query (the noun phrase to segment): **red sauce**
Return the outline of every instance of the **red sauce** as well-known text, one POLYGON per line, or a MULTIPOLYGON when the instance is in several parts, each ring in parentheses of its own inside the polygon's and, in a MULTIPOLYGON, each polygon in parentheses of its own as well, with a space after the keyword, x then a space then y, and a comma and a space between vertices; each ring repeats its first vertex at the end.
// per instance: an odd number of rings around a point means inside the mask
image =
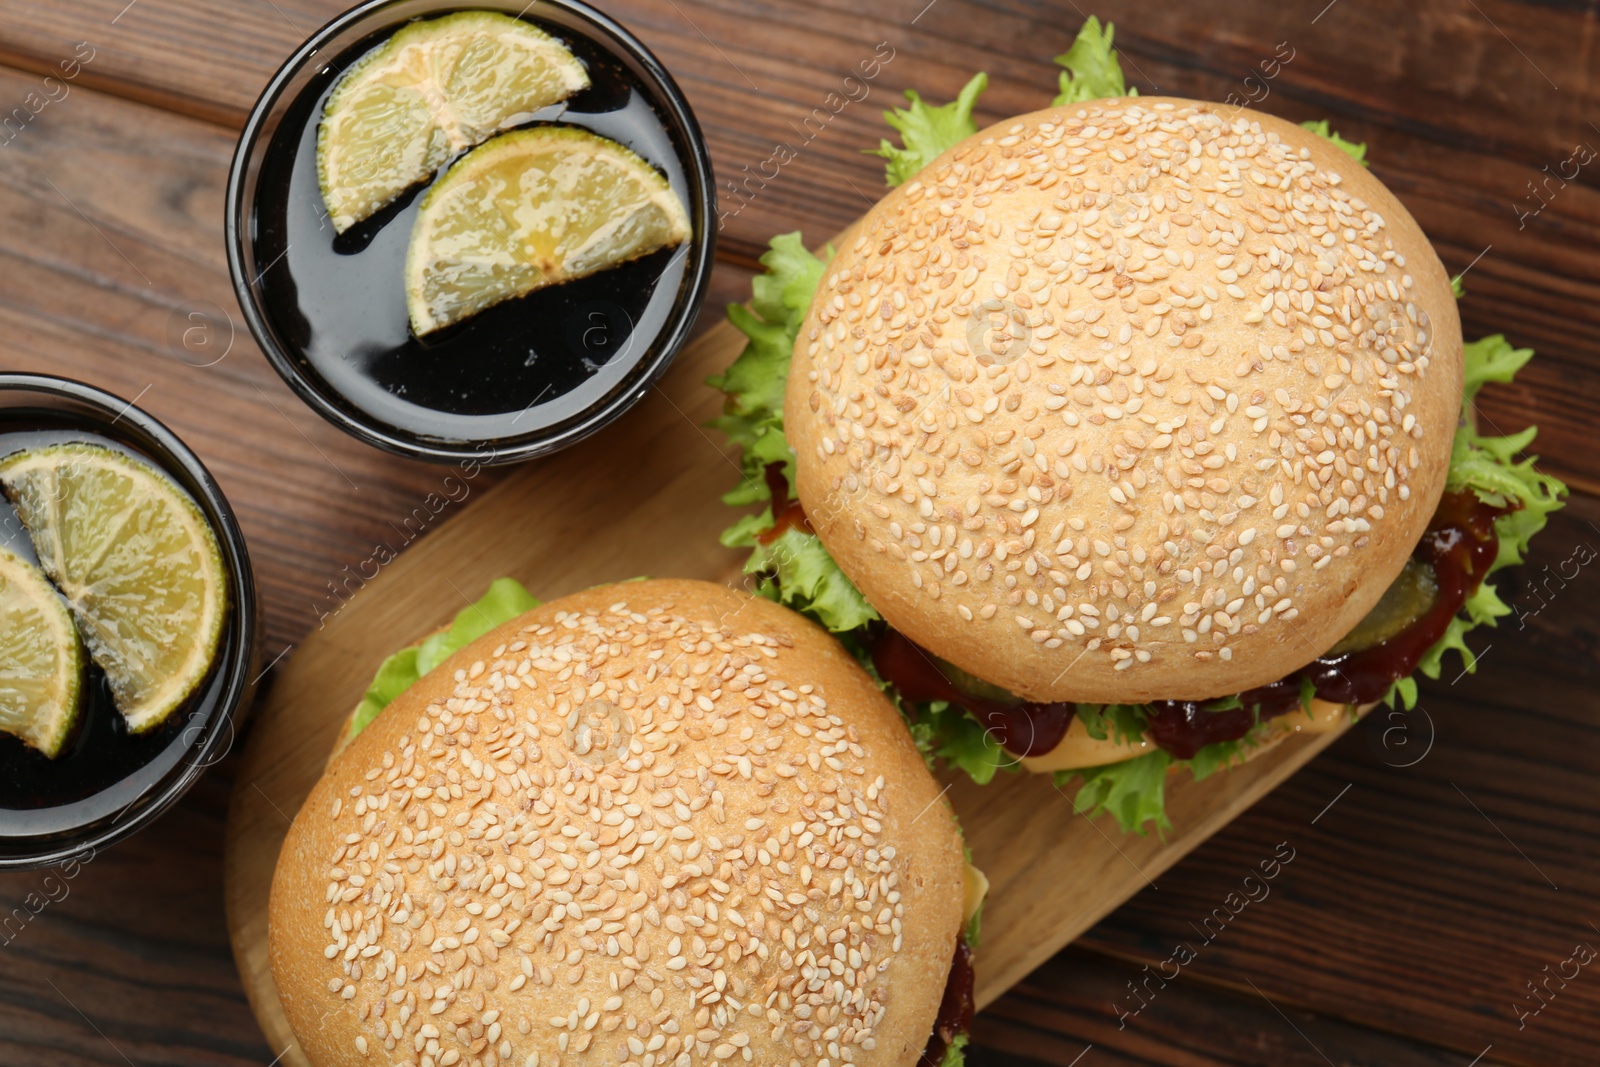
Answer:
MULTIPOLYGON (((1243 738, 1257 722, 1256 714, 1250 705, 1219 711, 1207 710, 1204 706, 1208 702, 1162 700, 1149 702, 1150 712, 1147 717, 1146 737, 1152 743, 1179 759, 1191 759, 1205 745, 1243 738)), ((1298 687, 1293 694, 1298 699, 1298 687)), ((1270 714, 1263 709, 1262 715, 1270 714)))
POLYGON ((1476 591, 1499 551, 1494 519, 1515 509, 1484 504, 1471 491, 1445 495, 1414 555, 1432 567, 1438 582, 1438 592, 1430 609, 1399 634, 1374 646, 1315 661, 1301 672, 1311 678, 1319 697, 1336 703, 1357 704, 1380 700, 1395 680, 1411 674, 1426 651, 1442 637, 1467 598, 1476 591))
POLYGON ((931 1036, 917 1067, 940 1067, 950 1044, 961 1034, 968 1032, 975 1013, 974 976, 971 951, 964 938, 958 938, 955 955, 931 1036))
MULTIPOLYGON (((1433 569, 1438 589, 1430 608, 1393 637, 1369 647, 1319 658, 1281 680, 1240 693, 1240 707, 1213 712, 1204 706, 1214 701, 1159 700, 1150 702, 1147 735, 1152 743, 1179 759, 1191 759, 1205 745, 1243 738, 1257 722, 1291 712, 1300 706, 1303 679, 1308 679, 1317 697, 1334 703, 1356 705, 1380 700, 1395 681, 1414 672, 1423 655, 1443 636, 1450 622, 1481 583, 1499 550, 1493 521, 1515 509, 1484 504, 1471 490, 1445 494, 1413 555, 1433 569)), ((934 657, 895 630, 886 629, 870 642, 871 657, 880 676, 894 685, 902 699, 916 702, 942 700, 966 708, 1008 751, 1022 758, 1047 754, 1060 743, 1077 711, 1074 704, 998 700, 970 693, 954 684, 939 668, 934 657)), ((791 526, 812 530, 798 501, 790 501, 782 463, 768 464, 765 477, 772 492, 774 527, 759 538, 765 545, 791 526)))
POLYGON ((763 545, 770 544, 790 528, 797 528, 809 533, 814 531, 799 500, 790 500, 784 462, 778 461, 765 465, 764 478, 771 496, 771 509, 774 525, 757 536, 758 542, 763 545))
POLYGON ((1206 744, 1242 738, 1257 721, 1289 713, 1299 706, 1303 679, 1309 679, 1317 697, 1338 704, 1356 705, 1380 701, 1395 681, 1413 673, 1424 654, 1444 635, 1451 621, 1480 584, 1499 551, 1494 519, 1515 509, 1486 505, 1471 491, 1445 494, 1413 556, 1432 567, 1439 587, 1430 608, 1393 637, 1367 648, 1319 658, 1284 679, 1240 694, 1241 708, 1207 712, 1199 701, 1153 701, 1148 733, 1150 741, 1179 759, 1190 759, 1206 744))
POLYGON ((902 699, 916 702, 938 700, 947 701, 965 708, 1009 751, 1020 756, 1042 755, 1054 749, 1065 735, 1077 710, 1073 703, 1008 702, 976 696, 959 687, 941 672, 934 657, 897 631, 886 628, 870 645, 872 660, 880 676, 893 684, 902 699))

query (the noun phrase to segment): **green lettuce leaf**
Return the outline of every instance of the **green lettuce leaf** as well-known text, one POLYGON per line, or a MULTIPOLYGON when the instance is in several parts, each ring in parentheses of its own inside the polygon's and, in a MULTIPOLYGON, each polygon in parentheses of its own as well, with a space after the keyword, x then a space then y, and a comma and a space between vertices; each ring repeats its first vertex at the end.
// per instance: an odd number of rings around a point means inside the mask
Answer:
POLYGON ((965 1051, 969 1043, 969 1035, 963 1033, 956 1036, 947 1047, 945 1055, 939 1067, 964 1067, 966 1060, 965 1051))
POLYGON ((429 636, 419 645, 403 649, 387 658, 380 667, 350 723, 349 736, 354 737, 367 727, 388 704, 456 651, 502 624, 540 605, 521 584, 510 578, 495 579, 481 598, 458 613, 449 629, 429 636))
POLYGON ((1137 90, 1128 91, 1117 53, 1113 48, 1114 26, 1108 22, 1102 27, 1098 19, 1091 15, 1086 20, 1068 51, 1055 57, 1054 61, 1065 69, 1059 74, 1059 93, 1051 103, 1056 106, 1082 102, 1096 99, 1138 95, 1137 90))
POLYGON ((962 935, 969 948, 975 951, 980 946, 983 910, 988 898, 985 898, 978 906, 968 923, 962 935))
POLYGON ((789 527, 767 544, 756 543, 744 569, 745 573, 763 577, 758 592, 808 616, 831 632, 847 634, 881 618, 876 611, 843 573, 816 535, 796 527, 789 527))
POLYGON ((1203 747, 1186 764, 1193 778, 1198 781, 1222 769, 1242 760, 1248 746, 1248 739, 1213 743, 1203 747))
POLYGON ((1306 121, 1301 123, 1303 127, 1330 141, 1364 166, 1371 166, 1366 159, 1366 144, 1348 141, 1331 129, 1329 121, 1325 120, 1306 121))
POLYGON ((1163 831, 1170 830, 1171 824, 1165 812, 1164 789, 1168 771, 1174 761, 1167 752, 1157 749, 1144 756, 1104 766, 1057 773, 1056 782, 1059 789, 1074 777, 1081 779, 1082 784, 1073 800, 1075 811, 1094 817, 1103 812, 1111 814, 1125 831, 1143 832, 1148 823, 1163 831))
MULTIPOLYGON (((1103 812, 1111 815, 1125 833, 1146 833, 1152 824, 1161 832, 1170 828, 1164 805, 1165 784, 1171 768, 1185 769, 1198 781, 1243 759, 1245 752, 1257 742, 1253 735, 1242 740, 1219 742, 1202 747, 1191 760, 1178 760, 1160 749, 1131 760, 1086 769, 1055 772, 1056 786, 1064 790, 1074 777, 1083 781, 1074 800, 1075 810, 1094 816, 1103 812)), ((1087 725, 1098 719, 1098 727, 1090 726, 1091 735, 1103 740, 1110 730, 1119 739, 1141 736, 1147 705, 1109 705, 1096 712, 1097 705, 1079 705, 1079 714, 1087 725)))
MULTIPOLYGON (((1475 672, 1477 658, 1464 639, 1478 625, 1497 625, 1498 619, 1512 613, 1488 578, 1501 569, 1524 561, 1532 537, 1545 527, 1550 514, 1561 507, 1568 490, 1560 480, 1536 469, 1537 456, 1522 456, 1537 434, 1534 426, 1507 436, 1487 436, 1478 431, 1474 400, 1481 387, 1488 382, 1509 383, 1534 354, 1530 348, 1515 349, 1498 333, 1464 345, 1463 413, 1454 438, 1446 492, 1472 491, 1484 502, 1500 506, 1515 503, 1518 509, 1495 520, 1499 551, 1476 592, 1468 598, 1442 638, 1423 657, 1417 670, 1435 680, 1443 673, 1445 655, 1453 650, 1460 655, 1464 672, 1475 672)), ((1408 708, 1415 707, 1417 692, 1415 679, 1403 679, 1385 699, 1408 708)))
POLYGON ((942 106, 929 105, 913 90, 906 90, 909 107, 884 112, 884 119, 900 134, 903 147, 896 147, 886 139, 881 140, 878 148, 867 152, 888 159, 885 169, 886 183, 890 186, 897 186, 909 180, 942 153, 978 130, 973 114, 977 97, 987 86, 987 74, 979 72, 963 87, 956 100, 942 106))
POLYGON ((1016 771, 1020 766, 1018 759, 1001 747, 991 733, 964 709, 944 701, 914 703, 901 700, 901 708, 911 726, 913 737, 925 754, 961 770, 979 784, 988 784, 999 770, 1016 771))
POLYGON ((387 658, 380 667, 349 725, 349 734, 352 738, 366 728, 384 708, 420 678, 422 673, 417 668, 418 648, 414 646, 403 649, 387 658))
POLYGON ((706 379, 708 384, 726 394, 723 415, 711 423, 742 448, 742 483, 723 497, 729 505, 742 506, 771 498, 763 474, 768 463, 783 462, 788 483, 793 484, 793 458, 782 427, 784 388, 795 338, 832 251, 829 247, 820 258, 807 250, 798 231, 773 237, 768 251, 760 259, 766 271, 753 280, 751 305, 729 305, 729 320, 749 339, 740 355, 723 374, 706 379))
MULTIPOLYGON (((1463 421, 1473 422, 1470 407, 1484 384, 1491 382, 1510 383, 1518 372, 1530 361, 1534 354, 1531 348, 1514 349, 1502 335, 1497 334, 1464 344, 1463 401, 1463 421)), ((1461 445, 1461 436, 1458 432, 1457 445, 1461 445)), ((1452 456, 1453 471, 1457 455, 1452 456)))
POLYGON ((502 577, 493 581, 480 599, 458 612, 449 629, 432 635, 423 641, 419 648, 416 664, 419 676, 429 673, 453 653, 502 624, 538 606, 540 602, 514 579, 502 577))
POLYGON ((1388 706, 1392 707, 1398 704, 1408 710, 1414 708, 1418 699, 1419 691, 1416 676, 1412 675, 1396 681, 1384 698, 1384 703, 1388 706))
POLYGON ((1089 735, 1096 740, 1105 740, 1109 738, 1118 742, 1124 742, 1142 737, 1147 723, 1147 705, 1111 704, 1107 705, 1079 704, 1077 708, 1077 717, 1083 721, 1089 735))

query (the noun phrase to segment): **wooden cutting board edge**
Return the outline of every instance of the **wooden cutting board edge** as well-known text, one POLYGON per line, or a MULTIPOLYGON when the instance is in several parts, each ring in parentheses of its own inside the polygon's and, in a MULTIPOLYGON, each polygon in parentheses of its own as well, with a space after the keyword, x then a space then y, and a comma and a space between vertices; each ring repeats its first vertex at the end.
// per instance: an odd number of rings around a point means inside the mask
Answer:
MULTIPOLYGON (((279 1004, 267 955, 267 906, 272 874, 289 822, 321 772, 343 721, 384 657, 447 621, 495 578, 509 573, 545 600, 592 585, 644 574, 736 582, 742 554, 721 548, 716 537, 731 517, 717 497, 737 479, 737 463, 703 424, 718 413, 720 396, 700 382, 727 365, 743 344, 743 336, 724 322, 686 348, 665 380, 626 417, 578 449, 524 467, 463 509, 351 592, 308 607, 325 618, 291 654, 257 711, 230 804, 225 846, 225 898, 230 939, 252 1009, 285 1067, 308 1067, 279 1004)), ((1248 763, 1198 783, 1176 774, 1169 781, 1168 809, 1175 827, 1170 837, 1125 837, 1108 818, 1093 823, 1055 793, 1048 776, 1004 775, 986 787, 949 774, 951 800, 992 886, 977 960, 979 1008, 989 1003, 1305 764, 1340 734, 1295 736, 1248 763)))

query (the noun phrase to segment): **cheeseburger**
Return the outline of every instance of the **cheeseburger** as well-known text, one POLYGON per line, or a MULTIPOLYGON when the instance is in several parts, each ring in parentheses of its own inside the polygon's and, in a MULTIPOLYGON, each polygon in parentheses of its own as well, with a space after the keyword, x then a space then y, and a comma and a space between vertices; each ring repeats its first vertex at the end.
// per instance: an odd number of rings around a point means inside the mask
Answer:
POLYGON ((755 549, 749 566, 767 592, 836 630, 898 698, 923 744, 983 778, 1011 765, 1083 778, 1080 809, 1109 809, 1130 828, 1164 824, 1162 781, 1179 764, 1201 776, 1294 730, 1327 728, 1382 699, 1414 701, 1416 669, 1437 677, 1441 657, 1471 625, 1507 611, 1482 578, 1519 555, 1565 488, 1516 456, 1528 439, 1478 436, 1470 400, 1484 380, 1505 380, 1528 356, 1495 337, 1464 347, 1452 281, 1414 219, 1343 141, 1254 110, 1176 98, 1071 99, 941 145, 934 134, 969 115, 976 81, 955 105, 890 116, 908 140, 889 173, 911 174, 818 258, 793 236, 775 241, 752 308, 732 314, 752 343, 718 384, 730 394, 724 425, 746 448, 747 483, 729 501, 771 500, 724 538, 755 549))
POLYGON ((371 1064, 643 1067, 708 1064, 905 1066, 958 1064, 973 1000, 963 932, 969 877, 955 820, 892 704, 838 642, 794 612, 720 586, 690 581, 643 581, 595 588, 507 618, 533 602, 499 584, 453 627, 386 663, 348 737, 292 824, 271 886, 270 961, 282 1004, 300 1045, 315 1067, 371 1064), (427 661, 478 632, 436 666, 427 661))

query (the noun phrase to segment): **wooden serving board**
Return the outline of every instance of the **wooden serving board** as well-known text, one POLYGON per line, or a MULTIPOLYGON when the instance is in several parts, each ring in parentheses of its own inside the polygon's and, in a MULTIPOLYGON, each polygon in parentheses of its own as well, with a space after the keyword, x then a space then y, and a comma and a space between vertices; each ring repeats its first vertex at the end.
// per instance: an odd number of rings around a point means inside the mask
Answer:
MULTIPOLYGON (((342 602, 292 654, 259 709, 231 802, 225 849, 225 894, 232 947, 254 1012, 283 1065, 306 1066, 280 1007, 267 959, 266 928, 270 880, 290 821, 322 772, 337 735, 383 658, 444 623, 499 575, 513 576, 544 600, 597 584, 644 575, 737 582, 744 553, 722 549, 716 537, 735 515, 718 497, 737 480, 737 467, 719 435, 703 426, 719 412, 720 394, 700 383, 734 359, 745 339, 725 322, 707 332, 681 354, 667 379, 618 424, 577 448, 523 468, 462 510, 342 602)), ((1196 783, 1183 774, 1172 776, 1167 805, 1174 829, 1167 838, 1125 836, 1108 817, 1092 822, 1054 790, 1049 776, 1003 775, 981 788, 957 773, 949 776, 951 798, 978 864, 992 880, 977 963, 977 1004, 986 1005, 1298 769, 1338 736, 1335 732, 1293 737, 1247 764, 1196 783)), ((440 468, 441 496, 459 497, 470 476, 440 468)))

